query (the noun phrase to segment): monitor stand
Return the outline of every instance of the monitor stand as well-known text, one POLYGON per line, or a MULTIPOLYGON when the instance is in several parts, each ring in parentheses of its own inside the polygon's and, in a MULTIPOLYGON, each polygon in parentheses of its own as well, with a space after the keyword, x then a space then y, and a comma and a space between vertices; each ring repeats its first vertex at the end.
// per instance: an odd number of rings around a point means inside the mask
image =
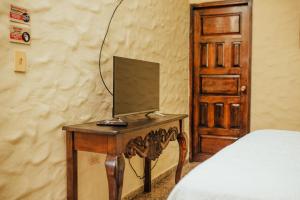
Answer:
POLYGON ((112 118, 114 119, 106 120, 102 120, 97 122, 96 124, 99 126, 127 126, 128 124, 127 122, 122 120, 123 119, 117 118, 112 118))
POLYGON ((154 116, 165 117, 166 115, 157 111, 153 111, 155 112, 150 112, 145 114, 146 117, 151 119, 153 115, 154 116))

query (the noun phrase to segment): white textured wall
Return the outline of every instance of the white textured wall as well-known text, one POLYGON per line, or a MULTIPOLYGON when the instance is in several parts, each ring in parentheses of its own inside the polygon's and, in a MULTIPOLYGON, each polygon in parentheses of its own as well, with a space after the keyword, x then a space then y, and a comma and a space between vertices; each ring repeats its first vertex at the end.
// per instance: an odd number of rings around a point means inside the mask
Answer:
MULTIPOLYGON (((300 130, 300 51, 300 0, 253 0, 253 31, 252 54, 252 90, 251 99, 252 103, 251 108, 251 129, 254 130, 266 128, 279 129, 300 130)), ((190 3, 197 3, 215 1, 213 0, 190 0, 190 3)))
POLYGON ((300 131, 300 53, 300 0, 254 0, 253 23, 253 51, 252 84, 252 129, 271 128, 295 130, 300 131))
MULTIPOLYGON (((2 0, 0 4, 0 200, 26 199, 30 200, 51 199, 56 200, 65 199, 66 191, 65 166, 65 146, 61 126, 65 124, 81 123, 111 117, 111 98, 99 82, 97 67, 98 48, 111 12, 116 3, 112 0, 50 0, 2 0), (9 43, 7 39, 8 31, 8 10, 10 1, 32 9, 32 45, 28 47, 9 43), (11 58, 14 49, 24 49, 28 52, 29 68, 26 74, 14 73, 11 58)), ((300 49, 299 38, 300 2, 296 0, 254 0, 253 22, 252 109, 252 129, 269 128, 276 128, 300 130, 300 78, 300 49)), ((183 0, 125 0, 114 20, 104 51, 104 74, 111 87, 112 55, 124 56, 161 62, 161 107, 163 112, 188 113, 188 14, 188 2, 183 0)), ((103 162, 106 157, 88 153, 79 153, 80 178, 79 183, 80 199, 107 199, 107 186, 103 162)), ((177 144, 171 144, 159 162, 154 174, 158 174, 175 164, 177 159, 177 144)), ((127 164, 123 193, 128 193, 142 183, 133 176, 127 164)), ((133 159, 141 174, 141 160, 133 159)), ((191 4, 201 0, 190 0, 191 4)))
MULTIPOLYGON (((97 66, 99 45, 104 35, 105 28, 116 2, 112 0, 22 0, 2 0, 0 4, 0 161, 0 200, 14 200, 18 199, 27 200, 55 200, 66 199, 65 146, 65 140, 61 127, 65 124, 81 123, 110 117, 112 99, 104 89, 99 79, 97 66), (11 2, 28 7, 32 12, 31 30, 32 34, 32 46, 26 46, 8 43, 8 16, 9 6, 11 2), (15 49, 22 49, 27 52, 29 65, 28 72, 24 74, 14 73, 11 58, 15 49)), ((188 47, 189 13, 188 0, 125 0, 114 20, 103 53, 103 69, 104 77, 110 88, 112 84, 112 56, 115 55, 153 61, 161 63, 161 111, 171 113, 188 113, 188 47)), ((104 166, 104 156, 88 153, 79 153, 79 193, 80 199, 108 199, 107 184, 104 166)), ((170 145, 160 160, 153 174, 157 175, 176 164, 178 153, 176 143, 170 145)), ((142 184, 126 165, 124 188, 124 195, 142 184)), ((142 161, 136 158, 133 162, 141 174, 142 161)))

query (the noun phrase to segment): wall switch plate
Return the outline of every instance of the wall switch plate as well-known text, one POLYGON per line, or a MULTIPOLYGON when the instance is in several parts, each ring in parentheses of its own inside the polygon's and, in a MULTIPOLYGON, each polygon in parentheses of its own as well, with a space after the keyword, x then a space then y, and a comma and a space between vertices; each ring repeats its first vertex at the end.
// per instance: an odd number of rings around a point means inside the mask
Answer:
POLYGON ((26 53, 23 51, 15 51, 15 72, 26 72, 27 64, 27 60, 26 53))

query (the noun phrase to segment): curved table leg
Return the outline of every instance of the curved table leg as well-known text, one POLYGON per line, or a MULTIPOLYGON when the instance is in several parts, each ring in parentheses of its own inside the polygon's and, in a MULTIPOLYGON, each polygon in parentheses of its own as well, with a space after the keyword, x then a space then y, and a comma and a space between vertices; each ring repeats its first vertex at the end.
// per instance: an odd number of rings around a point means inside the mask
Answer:
POLYGON ((125 163, 123 155, 116 155, 118 156, 111 155, 107 155, 105 163, 106 170, 108 182, 109 190, 109 200, 121 200, 122 191, 123 183, 123 179, 124 173, 125 163))
POLYGON ((182 170, 185 160, 187 153, 187 149, 186 136, 184 132, 182 132, 177 136, 177 140, 179 145, 179 158, 178 165, 176 171, 175 179, 175 183, 178 183, 180 181, 181 177, 182 170))

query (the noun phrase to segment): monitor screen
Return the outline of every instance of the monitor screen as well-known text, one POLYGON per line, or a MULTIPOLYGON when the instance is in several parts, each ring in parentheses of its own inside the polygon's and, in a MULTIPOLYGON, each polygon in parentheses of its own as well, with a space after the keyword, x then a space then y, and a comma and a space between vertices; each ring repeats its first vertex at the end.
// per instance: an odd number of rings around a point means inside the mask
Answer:
POLYGON ((132 59, 119 57, 114 57, 113 62, 113 117, 115 117, 132 114, 151 112, 159 110, 159 63, 156 63, 132 59))

